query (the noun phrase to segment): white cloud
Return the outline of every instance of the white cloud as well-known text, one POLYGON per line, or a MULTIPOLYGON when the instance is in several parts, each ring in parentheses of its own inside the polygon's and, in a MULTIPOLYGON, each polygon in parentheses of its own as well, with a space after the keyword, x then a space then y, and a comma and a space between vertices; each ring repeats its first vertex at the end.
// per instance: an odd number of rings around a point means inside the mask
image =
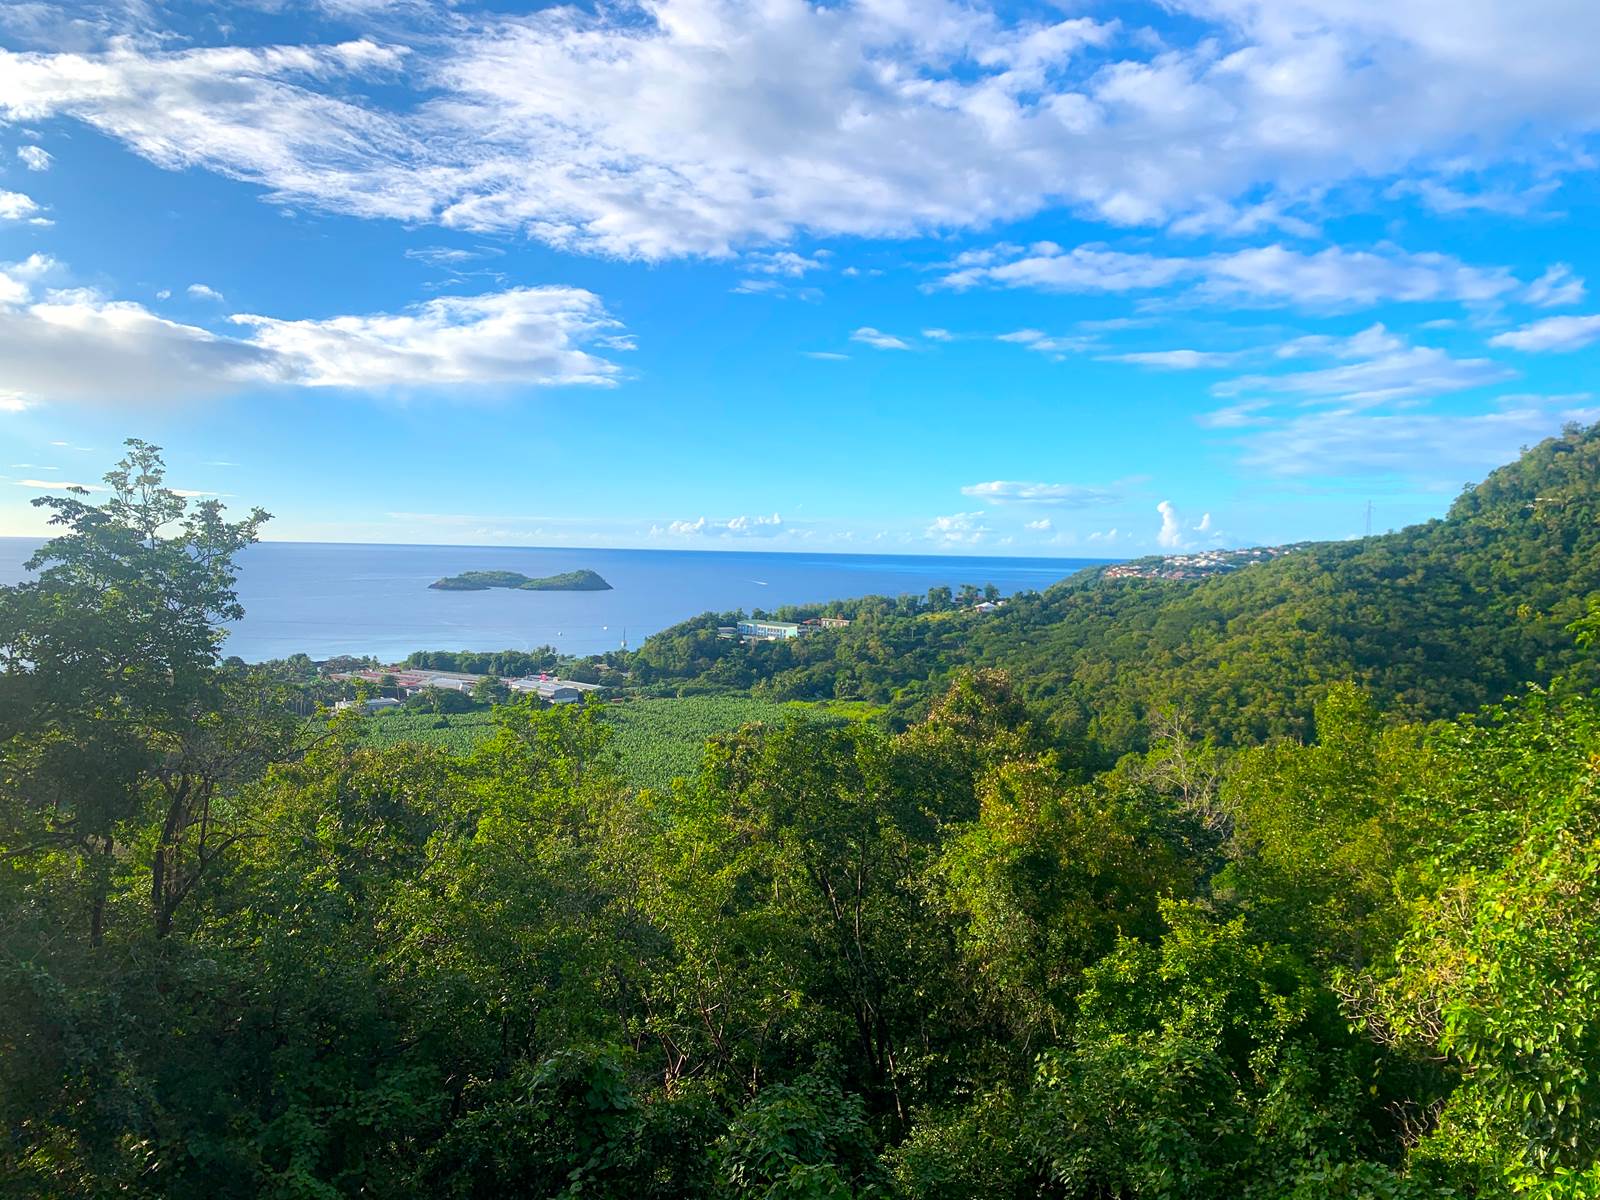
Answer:
POLYGON ((806 357, 822 361, 848 361, 850 356, 842 353, 823 351, 805 351, 801 353, 806 357))
POLYGON ((1039 533, 1047 533, 1053 531, 1053 521, 1049 518, 1039 518, 1039 519, 1024 523, 1024 527, 1027 531, 1039 533))
POLYGON ((509 385, 607 385, 615 383, 620 367, 581 348, 620 327, 592 292, 566 287, 527 287, 469 297, 438 297, 401 313, 299 321, 244 314, 229 319, 251 330, 249 342, 276 356, 278 378, 303 386, 366 389, 509 385))
POLYGON ((43 220, 39 215, 43 210, 40 205, 26 194, 0 189, 0 220, 22 221, 27 220, 37 224, 43 220))
POLYGON ((1050 243, 1024 250, 1020 247, 997 247, 995 254, 965 254, 950 264, 955 268, 940 280, 945 286, 962 289, 982 284, 1067 292, 1116 293, 1166 288, 1192 274, 1201 259, 1164 257, 1145 253, 1127 253, 1100 246, 1079 246, 1067 252, 1050 243), (1015 252, 1015 257, 1006 255, 1007 248, 1015 252))
POLYGON ((457 269, 468 263, 487 258, 500 257, 504 252, 497 248, 488 246, 478 246, 470 249, 457 247, 427 246, 406 249, 403 257, 439 269, 457 269))
POLYGON ((912 346, 900 337, 888 334, 869 326, 857 328, 850 336, 850 340, 882 350, 910 350, 912 346))
POLYGON ((1008 19, 980 4, 699 0, 660 0, 583 8, 561 5, 519 15, 452 10, 448 22, 415 5, 387 6, 380 26, 364 3, 340 9, 427 53, 365 40, 337 46, 151 50, 159 35, 74 54, 7 53, 0 60, 0 113, 15 121, 67 116, 89 124, 167 168, 201 167, 261 185, 271 198, 345 212, 476 229, 521 230, 555 246, 646 258, 726 252, 810 233, 882 237, 986 225, 1062 206, 1116 225, 1171 223, 1176 230, 1245 233, 1274 226, 1305 233, 1305 211, 1339 184, 1480 174, 1520 157, 1522 169, 1566 166, 1573 143, 1600 125, 1600 82, 1585 51, 1600 39, 1600 10, 1585 0, 1474 1, 1443 12, 1434 0, 1171 0, 1191 21, 1164 35, 1089 17, 1008 19), (362 95, 374 80, 404 96, 391 112, 362 95))
POLYGON ((192 298, 219 302, 223 302, 224 298, 220 292, 203 283, 192 283, 186 289, 187 294, 192 298))
POLYGON ((29 400, 101 403, 176 400, 231 391, 270 373, 274 356, 261 348, 158 317, 136 303, 103 300, 86 293, 56 293, 36 301, 0 305, 0 380, 5 388, 29 400))
POLYGON ((685 537, 754 538, 767 538, 798 532, 786 524, 777 512, 767 515, 742 515, 723 520, 711 520, 702 515, 693 521, 675 520, 666 524, 651 526, 650 533, 654 536, 685 537))
POLYGON ((1522 297, 1526 302, 1538 307, 1563 307, 1581 302, 1586 292, 1585 281, 1574 273, 1569 265, 1561 263, 1551 266, 1543 275, 1528 286, 1522 297))
POLYGON ((1137 352, 1103 356, 1107 360, 1162 369, 1179 370, 1191 370, 1222 367, 1237 361, 1237 355, 1225 352, 1200 351, 1191 349, 1174 349, 1161 351, 1137 352))
POLYGON ((86 290, 35 291, 39 280, 57 269, 52 261, 36 255, 23 263, 0 267, 0 386, 26 400, 101 403, 174 400, 217 395, 268 384, 377 390, 614 383, 620 368, 585 348, 589 344, 626 347, 597 296, 575 288, 522 288, 476 296, 437 298, 400 313, 298 321, 239 314, 230 319, 250 332, 244 337, 229 337, 160 317, 137 303, 108 299, 86 290))
POLYGON ((1259 424, 1263 420, 1262 411, 1268 408, 1272 402, 1266 400, 1255 400, 1227 406, 1201 414, 1195 419, 1202 427, 1224 429, 1239 428, 1259 424))
POLYGON ((1420 411, 1373 411, 1337 409, 1303 413, 1250 434, 1241 445, 1244 465, 1280 476, 1398 475, 1448 486, 1481 476, 1487 470, 1515 458, 1519 446, 1531 445, 1558 432, 1569 421, 1591 423, 1600 417, 1600 407, 1573 407, 1563 398, 1550 398, 1558 403, 1541 402, 1540 398, 1508 398, 1509 405, 1488 412, 1455 414, 1420 411))
POLYGON ((768 253, 757 253, 746 256, 742 269, 756 273, 794 278, 798 278, 810 271, 826 269, 828 265, 827 259, 832 256, 827 251, 820 251, 808 257, 789 251, 780 251, 768 253))
POLYGON ((937 517, 925 528, 924 537, 945 546, 977 545, 993 532, 987 525, 983 524, 984 514, 980 512, 969 512, 937 517))
POLYGON ((958 259, 942 284, 959 289, 982 285, 1080 293, 1150 292, 1182 285, 1193 300, 1263 306, 1339 310, 1392 302, 1442 302, 1486 303, 1509 296, 1523 286, 1506 267, 1472 267, 1442 253, 1409 253, 1391 248, 1375 251, 1329 247, 1310 253, 1275 245, 1202 256, 1168 256, 1118 251, 1101 246, 1081 246, 1067 250, 1045 242, 1006 260, 964 265, 958 259))
POLYGON ((16 155, 28 170, 35 172, 42 172, 48 170, 52 161, 52 156, 41 147, 34 145, 24 145, 17 148, 16 155))
POLYGON ((395 119, 358 102, 318 92, 317 87, 392 73, 403 62, 404 52, 363 41, 324 47, 209 48, 146 53, 135 40, 120 40, 104 53, 53 54, 0 52, 0 116, 19 122, 64 115, 79 119, 172 171, 200 167, 260 184, 275 196, 328 204, 356 215, 419 218, 430 212, 425 186, 405 184, 406 169, 418 167, 416 139, 395 119))
POLYGON ((1384 192, 1386 198, 1414 196, 1433 212, 1447 216, 1475 213, 1492 213, 1513 216, 1525 216, 1531 213, 1560 186, 1556 180, 1521 189, 1499 188, 1468 190, 1450 186, 1436 179, 1402 179, 1384 192))
POLYGON ((740 516, 730 519, 726 526, 728 533, 738 536, 771 536, 783 531, 783 522, 780 514, 774 513, 769 516, 740 516))
POLYGON ((1499 334, 1489 339, 1490 345, 1528 352, 1570 352, 1586 347, 1600 338, 1600 315, 1556 316, 1535 321, 1518 329, 1499 334))
POLYGON ((1161 525, 1157 535, 1157 544, 1166 549, 1179 549, 1185 544, 1184 533, 1176 510, 1170 501, 1164 500, 1157 505, 1157 510, 1161 517, 1161 525))
POLYGON ((1090 351, 1100 346, 1095 336, 1059 335, 1053 336, 1036 329, 1028 328, 996 335, 996 341, 1020 345, 1031 351, 1046 354, 1060 362, 1069 355, 1090 351))
POLYGON ((944 342, 954 340, 954 335, 950 331, 942 328, 928 328, 921 331, 922 337, 928 340, 944 342))
POLYGON ((962 494, 994 504, 1025 503, 1080 508, 1112 503, 1122 498, 1115 490, 1097 486, 1072 484, 996 480, 962 486, 962 494))
POLYGON ((77 488, 92 492, 104 492, 109 490, 102 485, 70 481, 29 479, 12 481, 16 486, 55 491, 77 488))
POLYGON ((1362 406, 1447 394, 1503 381, 1514 373, 1485 358, 1456 359, 1441 349, 1412 345, 1379 323, 1348 339, 1314 338, 1296 340, 1278 351, 1284 357, 1296 357, 1315 352, 1350 361, 1335 366, 1275 375, 1253 374, 1218 384, 1212 390, 1217 395, 1227 397, 1244 395, 1297 397, 1305 401, 1362 406))

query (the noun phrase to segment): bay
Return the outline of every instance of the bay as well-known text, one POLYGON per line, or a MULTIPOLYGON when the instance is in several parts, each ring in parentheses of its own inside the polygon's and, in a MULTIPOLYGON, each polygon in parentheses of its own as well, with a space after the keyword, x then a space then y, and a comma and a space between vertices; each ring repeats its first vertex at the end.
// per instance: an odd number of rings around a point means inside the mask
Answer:
MULTIPOLYGON (((638 644, 648 635, 703 612, 764 609, 872 595, 924 594, 930 587, 993 584, 1004 594, 1045 587, 1101 559, 451 546, 266 542, 240 554, 239 594, 247 615, 229 634, 224 652, 255 662, 302 652, 319 659, 336 654, 369 654, 390 662, 418 650, 532 649, 545 644, 577 656, 638 644), (537 578, 582 568, 594 569, 614 587, 606 592, 434 591, 428 585, 442 577, 473 570, 512 570, 537 578)), ((36 539, 0 538, 0 584, 24 579, 23 563, 41 543, 36 539)))

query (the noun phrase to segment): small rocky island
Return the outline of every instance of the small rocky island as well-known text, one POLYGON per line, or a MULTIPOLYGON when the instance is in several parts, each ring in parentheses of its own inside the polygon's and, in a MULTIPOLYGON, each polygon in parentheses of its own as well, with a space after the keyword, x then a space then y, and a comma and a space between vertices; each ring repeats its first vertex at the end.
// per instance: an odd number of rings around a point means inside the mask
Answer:
POLYGON ((472 571, 440 579, 430 585, 431 589, 454 591, 473 591, 500 588, 523 590, 586 591, 612 590, 612 586, 597 573, 586 568, 542 578, 533 578, 513 571, 472 571))

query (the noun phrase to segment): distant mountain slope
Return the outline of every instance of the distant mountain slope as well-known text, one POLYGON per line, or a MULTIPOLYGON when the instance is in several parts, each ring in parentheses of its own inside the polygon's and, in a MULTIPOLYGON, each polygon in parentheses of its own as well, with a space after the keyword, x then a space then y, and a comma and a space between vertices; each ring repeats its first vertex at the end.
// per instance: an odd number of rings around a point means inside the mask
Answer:
POLYGON ((858 619, 849 629, 778 646, 710 645, 703 621, 666 632, 641 649, 642 676, 751 687, 772 698, 861 695, 914 713, 953 669, 973 665, 1005 667, 1063 741, 1099 758, 1142 744, 1152 711, 1171 704, 1189 710, 1200 727, 1234 742, 1308 733, 1311 707, 1332 682, 1353 678, 1394 715, 1422 719, 1449 716, 1501 698, 1528 680, 1544 680, 1577 660, 1566 626, 1600 588, 1600 425, 1546 441, 1460 495, 1444 519, 1357 541, 1306 544, 1281 557, 1199 580, 1105 578, 1103 569, 1080 573, 1036 597, 1020 597, 990 617, 963 612, 912 613, 904 603, 881 600, 838 606, 858 619))

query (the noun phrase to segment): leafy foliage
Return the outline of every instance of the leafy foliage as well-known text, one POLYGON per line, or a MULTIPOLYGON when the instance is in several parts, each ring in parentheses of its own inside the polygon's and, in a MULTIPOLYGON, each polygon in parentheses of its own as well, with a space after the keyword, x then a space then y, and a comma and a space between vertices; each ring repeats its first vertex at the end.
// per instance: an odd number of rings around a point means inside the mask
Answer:
MULTIPOLYGON (((1172 590, 1077 585, 1015 607, 1067 615, 1054 625, 980 625, 948 594, 802 641, 806 657, 759 677, 761 697, 701 696, 601 705, 293 720, 281 690, 306 674, 293 659, 259 672, 217 661, 219 622, 235 613, 230 556, 257 528, 165 492, 155 449, 134 443, 104 507, 63 500, 38 580, 0 595, 0 1196, 57 1197, 811 1197, 1315 1198, 1596 1197, 1600 1162, 1600 699, 1590 688, 1598 608, 1588 593, 1590 439, 1574 434, 1464 496, 1451 520, 1400 541, 1291 554, 1291 568, 1172 590), (774 699, 827 657, 845 691, 890 697, 902 720, 888 723, 774 699), (1504 701, 1425 725, 1410 718, 1471 700, 1517 664, 1553 677, 1504 701), (1384 652, 1327 620, 1372 605, 1375 620, 1418 622, 1413 642, 1384 652), (954 669, 960 656, 1016 657, 1031 630, 1038 673, 954 669), (1383 554, 1401 554, 1401 575, 1346 593, 1383 554), (1406 665, 1411 646, 1441 645, 1453 612, 1459 647, 1406 665), (1496 625, 1511 602, 1541 606, 1520 634, 1496 625), (1236 614, 1206 631, 1199 603, 1236 614), (1108 748, 1151 742, 1106 768, 1108 748)), ((769 651, 694 635, 687 642, 726 683, 769 651)))

